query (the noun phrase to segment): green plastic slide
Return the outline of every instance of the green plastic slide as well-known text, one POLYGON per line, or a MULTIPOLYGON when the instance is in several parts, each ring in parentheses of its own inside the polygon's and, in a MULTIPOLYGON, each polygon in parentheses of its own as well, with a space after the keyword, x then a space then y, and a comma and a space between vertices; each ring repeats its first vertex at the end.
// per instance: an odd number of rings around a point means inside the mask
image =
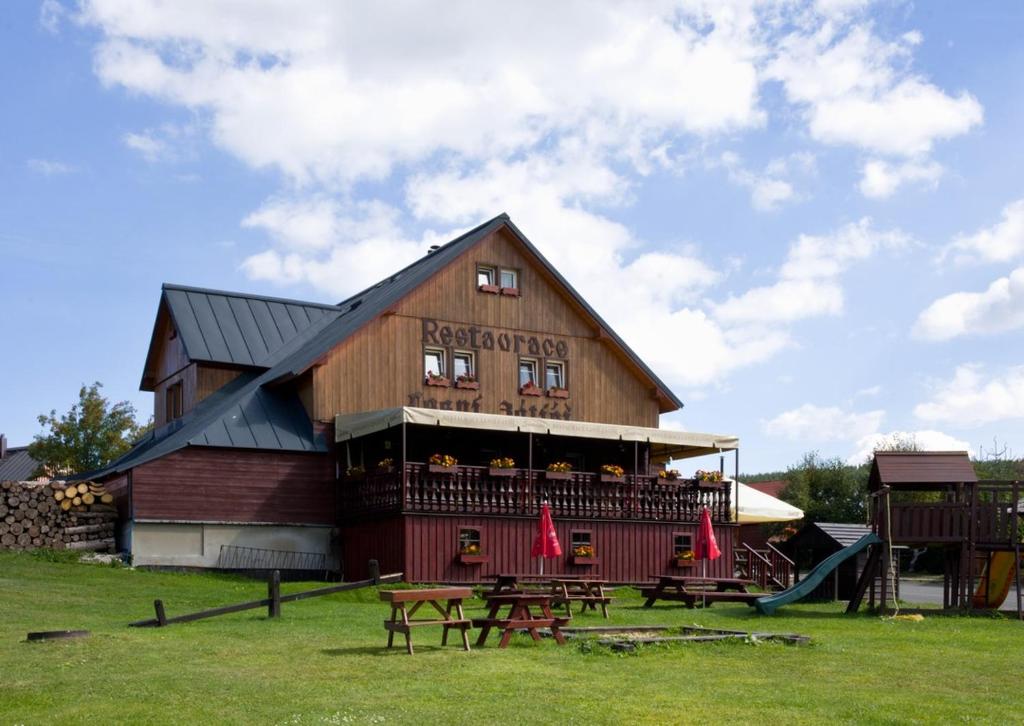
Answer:
POLYGON ((879 544, 884 541, 872 532, 865 535, 849 546, 833 554, 814 567, 802 580, 786 590, 766 596, 755 601, 755 606, 759 613, 767 615, 773 614, 779 606, 798 601, 810 594, 824 579, 830 573, 843 562, 873 544, 879 544))

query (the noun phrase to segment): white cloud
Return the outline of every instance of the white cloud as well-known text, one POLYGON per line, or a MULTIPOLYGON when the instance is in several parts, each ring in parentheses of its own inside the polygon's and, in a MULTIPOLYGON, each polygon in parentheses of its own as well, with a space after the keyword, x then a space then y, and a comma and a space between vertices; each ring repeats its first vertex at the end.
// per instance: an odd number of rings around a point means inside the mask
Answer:
POLYGON ((913 413, 921 420, 946 424, 956 427, 971 427, 994 422, 1024 417, 1024 366, 1008 368, 1003 375, 985 379, 983 375, 983 367, 978 364, 965 364, 957 367, 952 379, 933 384, 930 400, 916 406, 913 413))
POLYGON ((943 257, 954 253, 958 262, 1007 262, 1024 255, 1024 199, 1018 199, 1003 208, 1001 221, 990 227, 982 229, 970 235, 959 235, 944 252, 943 257))
POLYGON ((51 34, 58 34, 60 23, 64 16, 66 11, 58 0, 43 0, 40 5, 39 14, 39 23, 41 27, 51 34))
POLYGON ((847 464, 858 466, 871 458, 875 450, 890 447, 894 443, 911 442, 919 451, 970 451, 970 444, 940 431, 932 430, 917 430, 915 431, 892 431, 885 433, 874 433, 861 438, 856 444, 857 450, 847 458, 847 464))
POLYGON ((754 172, 745 167, 738 155, 732 152, 724 152, 718 162, 710 163, 708 167, 722 166, 727 170, 731 181, 750 190, 752 207, 759 211, 773 211, 779 208, 783 203, 795 201, 801 198, 792 185, 785 177, 795 172, 813 174, 815 170, 815 160, 812 154, 798 153, 790 156, 772 160, 762 172, 754 172))
POLYGON ((860 397, 860 396, 871 397, 878 396, 881 392, 883 388, 879 385, 872 386, 860 389, 856 391, 855 396, 860 397))
POLYGON ((841 314, 844 306, 844 295, 839 280, 842 273, 853 263, 867 259, 881 249, 904 247, 911 239, 897 230, 883 232, 874 230, 869 219, 865 218, 858 222, 847 224, 832 234, 822 236, 802 235, 790 246, 787 257, 778 274, 779 280, 772 285, 753 288, 714 307, 715 317, 722 321, 734 323, 783 323, 816 316, 841 314))
POLYGON ((168 150, 165 142, 148 133, 143 133, 127 132, 122 137, 122 141, 127 147, 139 153, 148 161, 152 162, 158 160, 166 154, 168 150))
POLYGON ((920 183, 933 188, 937 185, 944 171, 943 167, 938 162, 923 160, 912 160, 902 163, 890 163, 883 160, 874 159, 866 162, 862 168, 862 177, 858 187, 864 196, 877 199, 889 197, 901 187, 910 183, 920 183))
POLYGON ((988 335, 1005 332, 1024 327, 1024 266, 1012 271, 1008 276, 997 279, 983 292, 957 292, 938 299, 921 312, 913 328, 913 335, 918 338, 933 341, 943 341, 966 335, 988 335))
POLYGON ((62 162, 54 160, 36 159, 29 159, 26 164, 30 171, 43 176, 58 176, 70 174, 78 171, 75 166, 62 162))
POLYGON ((877 430, 885 416, 885 410, 876 410, 860 413, 847 412, 838 407, 821 407, 807 403, 795 409, 783 412, 762 425, 764 432, 770 436, 785 438, 796 441, 808 441, 812 442, 857 440, 877 430))
POLYGON ((873 34, 869 24, 855 24, 844 30, 841 25, 825 21, 813 33, 795 32, 780 40, 778 53, 768 65, 767 76, 782 81, 788 100, 804 109, 811 136, 822 143, 850 145, 877 153, 896 156, 918 156, 929 153, 936 141, 961 135, 982 122, 982 106, 966 91, 952 96, 922 78, 898 67, 922 39, 919 33, 906 34, 897 42, 887 43, 873 34))

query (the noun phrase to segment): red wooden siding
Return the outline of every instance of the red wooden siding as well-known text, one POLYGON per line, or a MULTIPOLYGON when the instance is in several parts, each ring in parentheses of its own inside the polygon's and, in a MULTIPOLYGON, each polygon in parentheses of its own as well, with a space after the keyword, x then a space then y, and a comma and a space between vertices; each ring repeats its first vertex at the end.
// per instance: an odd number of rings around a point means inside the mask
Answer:
POLYGON ((404 572, 405 564, 403 560, 404 544, 403 520, 399 517, 375 521, 347 526, 342 529, 342 550, 343 572, 345 580, 360 580, 368 577, 368 560, 373 559, 378 560, 381 574, 404 572))
MULTIPOLYGON (((532 518, 406 516, 404 546, 406 580, 414 582, 457 582, 484 581, 486 575, 501 572, 519 573, 538 572, 538 562, 528 556, 538 523, 532 518), (482 552, 490 557, 490 562, 480 565, 462 565, 457 560, 459 531, 462 527, 480 530, 482 552)), ((588 574, 615 582, 644 582, 659 574, 700 574, 700 564, 693 570, 676 569, 672 564, 673 533, 696 533, 697 525, 647 522, 627 522, 555 519, 555 523, 564 556, 545 561, 545 574, 588 574), (571 530, 590 530, 596 557, 601 561, 593 566, 569 565, 571 530)), ((716 537, 723 556, 707 565, 708 576, 733 577, 733 525, 715 526, 716 537)))
POLYGON ((188 521, 334 525, 336 517, 333 461, 325 454, 299 454, 199 447, 190 447, 137 467, 132 472, 132 501, 135 519, 188 521))

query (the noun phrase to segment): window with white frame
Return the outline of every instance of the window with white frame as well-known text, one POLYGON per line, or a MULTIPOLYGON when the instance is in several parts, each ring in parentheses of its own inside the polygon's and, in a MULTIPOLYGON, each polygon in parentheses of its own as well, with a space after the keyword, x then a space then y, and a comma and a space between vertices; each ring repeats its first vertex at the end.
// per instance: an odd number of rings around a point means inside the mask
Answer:
POLYGON ((519 362, 519 383, 520 387, 524 386, 537 384, 537 360, 526 358, 521 358, 519 362))
POLYGON ((565 365, 564 362, 558 361, 547 361, 545 365, 545 386, 549 389, 566 389, 565 365))
POLYGON ((445 354, 442 349, 426 348, 424 352, 424 377, 428 379, 432 377, 446 377, 445 354))
POLYGON ((457 381, 471 382, 476 381, 476 376, 475 357, 474 353, 466 351, 455 351, 453 354, 453 375, 457 381))
POLYGON ((478 286, 492 286, 496 285, 496 271, 494 267, 483 265, 479 265, 477 269, 477 282, 478 286))
POLYGON ((506 269, 501 269, 500 274, 500 287, 507 289, 518 289, 518 273, 516 270, 506 269))

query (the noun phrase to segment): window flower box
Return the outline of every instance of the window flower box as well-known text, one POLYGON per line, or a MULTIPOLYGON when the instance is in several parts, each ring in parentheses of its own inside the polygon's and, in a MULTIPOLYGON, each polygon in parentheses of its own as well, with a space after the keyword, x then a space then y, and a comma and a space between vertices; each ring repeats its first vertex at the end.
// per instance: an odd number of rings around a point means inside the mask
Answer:
POLYGON ((450 381, 447 377, 434 375, 428 375, 423 382, 428 386, 445 387, 450 387, 450 381))
POLYGON ((473 566, 478 565, 485 564, 490 562, 490 556, 485 554, 476 554, 460 553, 457 558, 460 564, 473 566))
POLYGON ((539 397, 543 395, 544 391, 535 384, 531 382, 524 385, 519 388, 519 394, 523 396, 534 396, 539 397))
POLYGON ((601 473, 600 476, 600 481, 603 483, 626 483, 625 475, 621 475, 605 474, 601 473))
POLYGON ((456 380, 455 384, 455 388, 459 389, 472 390, 479 390, 480 386, 478 381, 472 380, 456 380))
POLYGON ((587 556, 571 555, 569 558, 569 564, 576 566, 595 566, 600 564, 600 559, 594 556, 587 556))
POLYGON ((546 395, 551 398, 564 399, 569 399, 569 393, 568 389, 562 388, 550 388, 546 391, 546 395))
POLYGON ((520 292, 518 288, 502 287, 500 289, 501 295, 513 297, 520 297, 520 292))
POLYGON ((477 287, 480 292, 492 294, 499 294, 501 289, 497 285, 487 284, 482 284, 477 287))
POLYGON ((491 477, 512 477, 516 475, 518 469, 512 468, 506 468, 490 467, 488 471, 491 477))
POLYGON ((672 563, 672 567, 679 569, 690 569, 696 567, 698 563, 697 559, 687 559, 673 558, 672 563))

